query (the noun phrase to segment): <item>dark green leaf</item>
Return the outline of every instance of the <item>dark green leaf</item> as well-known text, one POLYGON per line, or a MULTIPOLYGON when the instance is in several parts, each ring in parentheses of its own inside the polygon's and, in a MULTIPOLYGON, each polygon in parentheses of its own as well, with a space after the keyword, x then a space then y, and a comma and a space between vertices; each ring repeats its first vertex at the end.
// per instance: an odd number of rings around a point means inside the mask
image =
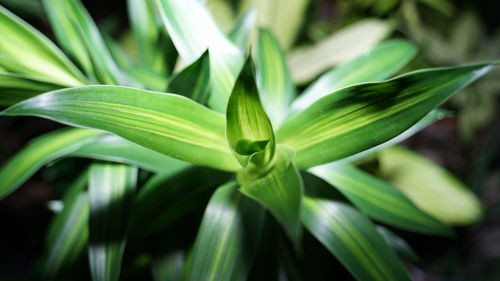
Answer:
POLYGON ((376 226, 376 229, 381 236, 383 237, 387 244, 391 246, 396 252, 400 257, 414 262, 418 261, 419 259, 415 252, 407 242, 397 235, 388 229, 384 227, 380 226, 376 226))
POLYGON ((168 92, 185 96, 202 104, 206 104, 210 91, 210 63, 208 50, 193 63, 171 78, 168 84, 168 92))
POLYGON ((410 279, 403 266, 393 251, 379 234, 371 222, 353 208, 345 204, 332 201, 317 199, 306 197, 303 204, 302 221, 305 226, 351 273, 358 281, 402 281, 410 279))
POLYGON ((185 261, 185 254, 180 250, 178 251, 165 253, 164 255, 154 257, 152 263, 152 273, 154 281, 177 281, 181 280, 182 274, 182 269, 184 265, 185 261))
POLYGON ((89 262, 93 281, 118 281, 120 276, 122 258, 125 246, 128 224, 129 214, 133 201, 137 176, 137 169, 129 166, 118 164, 99 163, 91 165, 89 173, 89 201, 90 205, 89 228, 89 262))
POLYGON ((21 101, 32 97, 42 93, 62 88, 61 86, 43 81, 24 75, 14 73, 0 72, 0 106, 9 106, 21 101))

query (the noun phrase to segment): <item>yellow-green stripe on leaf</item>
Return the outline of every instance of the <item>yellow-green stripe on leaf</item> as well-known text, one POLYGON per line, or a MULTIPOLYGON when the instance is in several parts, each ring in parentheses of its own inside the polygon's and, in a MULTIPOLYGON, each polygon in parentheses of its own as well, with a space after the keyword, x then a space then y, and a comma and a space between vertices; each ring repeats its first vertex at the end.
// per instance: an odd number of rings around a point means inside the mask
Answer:
POLYGON ((428 113, 455 93, 489 71, 493 64, 485 63, 480 64, 464 66, 423 70, 412 72, 387 81, 360 84, 341 89, 322 98, 283 124, 276 134, 278 141, 287 144, 296 151, 295 163, 301 168, 306 168, 334 161, 370 148, 386 141, 400 134, 414 124, 428 113))
POLYGON ((228 146, 225 136, 225 117, 193 101, 181 96, 117 86, 89 86, 84 87, 66 89, 47 93, 17 104, 3 112, 4 115, 30 115, 48 118, 70 125, 95 128, 111 132, 131 141, 148 148, 182 160, 219 169, 235 171, 239 166, 228 146))
POLYGON ((355 209, 345 204, 333 201, 305 197, 303 202, 302 221, 308 231, 322 243, 349 271, 358 281, 409 281, 410 279, 404 267, 398 259, 394 252, 379 234, 372 223, 365 217, 355 209))

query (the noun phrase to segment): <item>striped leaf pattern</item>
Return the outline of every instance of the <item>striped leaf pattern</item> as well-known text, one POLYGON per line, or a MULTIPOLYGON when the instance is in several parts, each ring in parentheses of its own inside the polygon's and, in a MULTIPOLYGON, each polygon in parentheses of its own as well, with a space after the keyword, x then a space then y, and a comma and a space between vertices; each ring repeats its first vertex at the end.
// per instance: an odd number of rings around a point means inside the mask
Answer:
POLYGON ((100 163, 96 163, 91 166, 89 172, 89 188, 88 192, 89 196, 90 211, 89 222, 89 245, 88 249, 90 269, 93 281, 115 281, 119 280, 122 258, 125 246, 128 227, 129 214, 133 201, 137 176, 137 169, 132 167, 120 164, 100 163))
POLYGON ((181 160, 225 170, 235 170, 239 166, 228 146, 225 137, 225 117, 182 96, 116 86, 86 86, 88 87, 73 88, 50 92, 19 103, 3 112, 6 115, 31 115, 49 118, 69 125, 89 127, 109 131, 138 144, 181 160))
POLYGON ((334 161, 362 151, 384 142, 400 134, 422 118, 435 107, 442 103, 454 93, 488 72, 491 68, 492 64, 478 64, 466 66, 415 71, 384 82, 377 82, 360 84, 345 88, 324 97, 313 104, 305 110, 288 120, 277 132, 277 140, 293 148, 297 153, 295 161, 300 168, 306 168, 334 161))
POLYGON ((348 198, 357 207, 363 212, 369 216, 394 226, 409 230, 428 234, 441 235, 450 235, 452 232, 449 227, 420 210, 396 188, 388 183, 352 166, 346 165, 327 164, 309 169, 310 172, 326 181, 332 185, 348 198))
POLYGON ((350 272, 358 281, 402 281, 410 279, 403 266, 392 249, 387 244, 377 231, 374 226, 368 219, 351 207, 342 203, 327 200, 317 199, 306 197, 303 204, 302 221, 305 226, 350 272))
POLYGON ((187 269, 185 280, 192 281, 241 281, 246 279, 255 255, 260 237, 264 218, 264 210, 256 204, 239 193, 234 182, 230 182, 218 188, 209 202, 191 253, 190 263, 187 269))
POLYGON ((21 74, 4 72, 0 72, 0 106, 9 106, 42 93, 62 88, 62 86, 51 83, 46 82, 21 74))

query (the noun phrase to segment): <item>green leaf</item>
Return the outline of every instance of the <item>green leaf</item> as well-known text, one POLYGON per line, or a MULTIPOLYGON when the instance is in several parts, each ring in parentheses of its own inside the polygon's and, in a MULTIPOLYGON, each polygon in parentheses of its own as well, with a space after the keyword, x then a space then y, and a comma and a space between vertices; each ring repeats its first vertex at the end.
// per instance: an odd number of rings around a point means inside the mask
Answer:
POLYGON ((154 281, 175 281, 182 280, 182 269, 184 265, 185 261, 185 256, 184 252, 179 250, 180 251, 169 252, 164 254, 160 256, 154 256, 152 263, 152 273, 154 281))
POLYGON ((302 221, 305 226, 350 272, 358 281, 388 281, 392 280, 399 281, 410 279, 403 266, 395 254, 378 233, 373 225, 368 219, 351 207, 342 203, 337 202, 306 197, 303 202, 302 221))
POLYGON ((414 262, 418 261, 419 259, 415 252, 407 242, 397 235, 388 229, 384 227, 380 226, 376 226, 376 229, 381 236, 383 237, 387 244, 391 246, 396 252, 400 257, 414 262))
POLYGON ((285 49, 289 49, 293 44, 302 24, 307 7, 309 6, 310 0, 275 0, 271 1, 267 0, 244 0, 240 5, 240 11, 245 11, 253 6, 257 6, 257 24, 261 27, 267 28, 275 34, 281 46, 285 49))
POLYGON ((352 163, 362 159, 368 156, 373 154, 378 151, 389 146, 399 143, 415 134, 429 125, 435 122, 451 115, 449 111, 437 108, 433 110, 426 115, 416 123, 408 129, 402 133, 395 137, 383 143, 368 149, 334 162, 338 164, 343 164, 352 163))
POLYGON ((89 262, 93 281, 118 281, 120 273, 122 258, 126 242, 127 226, 129 214, 133 201, 137 176, 137 169, 132 167, 120 164, 96 163, 91 166, 89 172, 89 201, 90 205, 89 228, 89 262))
POLYGON ((8 106, 37 95, 41 93, 63 88, 59 85, 53 84, 24 75, 14 73, 0 72, 0 106, 8 106))
POLYGON ((256 57, 256 73, 260 96, 264 107, 274 127, 278 127, 286 117, 288 108, 295 95, 295 89, 289 71, 285 56, 279 45, 278 41, 273 36, 270 31, 260 28, 255 51, 256 57))
POLYGON ((97 136, 101 135, 102 132, 84 129, 63 129, 39 137, 34 139, 3 166, 0 170, 0 199, 8 195, 21 185, 39 169, 51 161, 70 154, 86 143, 90 142, 97 136))
POLYGON ((197 167, 175 166, 151 178, 143 187, 138 194, 134 208, 134 213, 131 220, 132 228, 140 230, 137 234, 144 235, 165 229, 186 216, 204 207, 215 187, 226 182, 229 178, 229 174, 220 171, 197 167))
POLYGON ((302 196, 304 191, 302 179, 298 170, 292 162, 294 152, 287 147, 279 145, 272 168, 268 173, 261 177, 256 179, 252 179, 253 174, 248 175, 244 174, 245 170, 238 174, 238 181, 241 185, 240 192, 257 201, 268 209, 282 226, 287 234, 294 244, 296 249, 300 250, 300 242, 302 231, 300 224, 300 213, 302 196))
POLYGON ((194 0, 156 0, 164 23, 180 55, 186 64, 190 64, 200 57, 205 50, 209 48, 210 54, 210 73, 212 86, 212 90, 209 99, 209 105, 216 110, 220 112, 225 112, 227 106, 227 102, 237 76, 243 65, 244 61, 243 56, 239 49, 233 45, 218 27, 208 11, 202 4, 194 0))
POLYGON ((37 79, 66 86, 78 86, 86 84, 87 80, 81 73, 61 51, 47 38, 41 33, 0 5, 0 34, 2 34, 2 40, 0 40, 0 66, 14 72, 25 74, 37 79))
POLYGON ((210 91, 210 60, 208 51, 206 51, 201 57, 180 72, 173 76, 169 82, 167 92, 174 93, 185 96, 202 104, 206 104, 210 91))
POLYGON ((392 28, 388 22, 375 19, 365 19, 344 28, 324 39, 318 43, 310 47, 304 47, 296 49, 290 56, 290 67, 292 71, 293 80, 298 83, 304 83, 312 79, 333 66, 349 61, 362 54, 370 50, 389 34, 392 28))
POLYGON ((143 169, 153 172, 165 172, 177 167, 185 167, 190 166, 190 164, 167 156, 128 141, 120 137, 113 135, 105 135, 94 139, 90 142, 86 143, 70 154, 70 156, 83 157, 95 159, 128 164, 137 166, 143 169))
POLYGON ((334 161, 362 151, 382 143, 398 135, 410 127, 432 110, 455 93, 486 73, 492 68, 492 64, 485 63, 473 65, 445 68, 428 69, 412 72, 387 81, 360 84, 341 89, 322 98, 300 113, 288 120, 277 132, 277 139, 293 148, 297 153, 295 162, 301 169, 334 161))
POLYGON ((395 187, 386 182, 375 177, 353 166, 345 165, 327 164, 309 169, 311 173, 321 178, 335 187, 343 194, 358 208, 367 215, 385 223, 404 229, 422 233, 438 235, 449 235, 453 232, 449 227, 420 210, 395 187))
POLYGON ((85 8, 79 0, 43 0, 44 6, 48 13, 51 24, 55 32, 56 37, 64 49, 74 57, 89 76, 97 78, 100 83, 108 84, 134 85, 119 68, 113 59, 100 33, 98 28, 85 8))
POLYGON ((199 280, 208 281, 245 280, 253 262, 259 242, 264 219, 264 210, 251 200, 246 198, 239 193, 234 182, 230 182, 218 188, 209 202, 194 244, 187 270, 185 280, 192 281, 199 280))
POLYGON ((449 224, 456 225, 465 225, 470 224, 478 220, 482 215, 482 208, 479 199, 463 184, 450 173, 432 161, 416 153, 402 147, 392 147, 379 151, 378 156, 380 163, 381 174, 387 178, 413 202, 420 208, 427 213, 449 224))
POLYGON ((91 127, 109 131, 138 144, 173 157, 200 165, 204 165, 224 170, 235 171, 239 166, 227 144, 225 137, 225 118, 221 115, 202 106, 184 97, 176 95, 116 86, 89 86, 85 87, 67 89, 46 93, 17 104, 3 112, 4 115, 33 115, 52 119, 69 125, 91 127))
POLYGON ((44 264, 43 268, 44 275, 47 280, 53 280, 63 267, 71 267, 83 251, 88 239, 88 226, 89 204, 87 194, 83 191, 89 177, 86 170, 68 189, 63 199, 63 210, 54 217, 49 226, 47 240, 47 251, 44 257, 44 264))
POLYGON ((324 74, 307 88, 292 104, 292 111, 299 112, 303 110, 321 98, 337 90, 350 85, 365 82, 377 81, 385 79, 393 75, 403 67, 415 56, 417 49, 415 45, 405 40, 391 40, 381 44, 369 52, 358 57, 329 71, 324 74))
POLYGON ((251 8, 239 17, 237 21, 233 27, 230 31, 228 36, 232 43, 236 45, 240 49, 243 54, 247 50, 249 40, 255 25, 257 16, 257 11, 255 8, 251 8))
POLYGON ((259 100, 259 95, 253 72, 253 67, 250 59, 249 59, 238 78, 228 103, 226 133, 228 142, 240 164, 245 167, 251 161, 255 168, 260 168, 265 169, 273 158, 275 150, 275 140, 272 126, 259 100))

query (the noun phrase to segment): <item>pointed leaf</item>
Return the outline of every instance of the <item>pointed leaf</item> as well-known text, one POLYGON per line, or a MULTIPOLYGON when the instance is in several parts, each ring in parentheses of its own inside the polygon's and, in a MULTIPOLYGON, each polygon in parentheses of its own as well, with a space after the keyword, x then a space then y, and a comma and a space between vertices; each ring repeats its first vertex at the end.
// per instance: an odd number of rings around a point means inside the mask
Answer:
POLYGON ((441 235, 448 235, 452 233, 451 229, 441 222, 428 215, 413 205, 396 187, 361 170, 352 166, 346 165, 327 164, 309 169, 310 172, 326 181, 335 187, 351 201, 358 208, 367 215, 390 225, 405 229, 422 233, 441 235))
POLYGON ((8 106, 37 95, 46 92, 58 89, 63 87, 58 85, 42 81, 28 76, 14 73, 0 72, 0 106, 8 106))
POLYGON ((190 64, 196 60, 208 48, 210 52, 210 72, 212 84, 211 94, 209 98, 209 105, 216 110, 220 112, 225 112, 227 106, 227 102, 236 78, 243 65, 244 61, 242 54, 236 46, 234 46, 218 27, 208 11, 202 4, 194 0, 156 0, 164 23, 180 55, 186 64, 190 64))
POLYGON ((403 67, 415 56, 417 49, 415 45, 405 40, 392 40, 381 44, 369 52, 358 57, 327 72, 307 88, 292 104, 292 111, 299 112, 303 110, 321 98, 341 88, 357 83, 383 80, 393 75, 403 67))
POLYGON ((88 179, 87 170, 71 185, 63 199, 63 210, 55 216, 50 225, 48 230, 47 245, 47 252, 44 257, 44 275, 47 280, 52 280, 63 267, 69 267, 73 264, 83 251, 88 239, 88 224, 89 206, 87 194, 83 191, 88 179))
POLYGON ((272 126, 260 102, 259 95, 255 81, 252 64, 249 59, 238 78, 228 103, 226 133, 228 142, 236 157, 242 166, 247 166, 249 160, 254 159, 253 164, 258 168, 265 168, 273 158, 275 150, 275 141, 272 126))
POLYGON ((90 205, 89 228, 89 262, 93 281, 118 281, 120 273, 122 258, 126 241, 127 225, 130 210, 133 202, 135 185, 137 180, 137 169, 132 167, 119 164, 100 163, 91 165, 89 173, 89 201, 90 205))
POLYGON ((174 93, 185 96, 202 104, 206 104, 210 91, 210 60, 208 51, 206 51, 201 57, 180 72, 173 76, 169 82, 167 92, 174 93))
POLYGON ((277 137, 279 141, 288 145, 298 152, 294 162, 301 168, 305 168, 331 162, 354 154, 382 143, 398 135, 407 129, 452 95, 486 73, 491 69, 492 64, 478 64, 466 66, 421 70, 406 74, 384 82, 377 82, 360 84, 345 88, 324 97, 313 104, 305 110, 288 120, 277 132, 277 137))
POLYGON ((383 237, 387 244, 391 246, 398 255, 402 258, 415 262, 419 260, 418 256, 416 254, 409 244, 404 240, 400 237, 388 229, 384 227, 380 226, 376 226, 377 232, 383 237))
POLYGON ((78 126, 91 127, 109 131, 148 148, 182 160, 225 170, 233 170, 238 169, 238 164, 231 152, 225 139, 225 118, 221 115, 202 106, 182 96, 116 86, 89 86, 85 87, 66 89, 47 93, 17 104, 2 113, 6 115, 33 115, 49 118, 67 124, 78 126))
POLYGON ((243 54, 246 51, 250 37, 254 28, 257 16, 257 12, 255 8, 251 8, 240 16, 235 24, 229 33, 229 38, 241 51, 243 54))
POLYGON ((392 28, 388 22, 375 19, 366 19, 343 28, 325 39, 310 47, 297 48, 290 56, 290 67, 292 71, 292 77, 296 83, 305 83, 333 66, 349 61, 362 54, 370 50, 389 34, 392 28))
POLYGON ((51 24, 55 32, 56 37, 65 50, 73 56, 77 60, 88 75, 97 77, 99 81, 105 84, 110 84, 133 85, 133 84, 118 67, 112 57, 96 25, 86 9, 79 0, 43 0, 44 6, 48 13, 51 24))
POLYGON ((274 127, 278 127, 287 115, 288 108, 295 95, 295 89, 289 71, 285 56, 279 44, 270 31, 260 28, 255 51, 256 57, 256 73, 260 96, 264 107, 271 120, 274 127))
POLYGON ((72 152, 70 156, 82 157, 134 165, 146 170, 153 172, 164 172, 176 167, 185 167, 190 166, 190 164, 167 156, 133 143, 115 135, 103 135, 103 136, 95 138, 90 142, 84 144, 76 150, 72 152))
POLYGON ((230 182, 218 188, 208 203, 191 255, 185 280, 192 281, 198 280, 208 281, 245 280, 253 262, 260 236, 264 220, 264 210, 251 200, 246 198, 239 193, 234 182, 230 182))
POLYGON ((402 147, 392 147, 383 150, 378 153, 378 158, 380 162, 382 175, 387 178, 413 202, 425 212, 449 224, 458 225, 465 225, 470 224, 476 221, 481 217, 482 213, 481 203, 474 193, 470 191, 467 187, 446 170, 430 160, 416 153, 402 147))
POLYGON ((79 86, 87 83, 86 79, 81 73, 57 47, 47 38, 41 33, 0 5, 0 34, 2 34, 2 40, 0 40, 0 66, 5 68, 13 72, 18 72, 45 81, 59 84, 65 86, 79 86))
POLYGON ((403 266, 396 255, 383 239, 377 232, 373 224, 361 214, 351 207, 342 203, 337 202, 306 197, 303 204, 302 221, 305 226, 351 273, 358 281, 401 281, 410 279, 403 266))
POLYGON ((78 129, 65 129, 53 132, 34 139, 3 166, 0 170, 0 199, 8 195, 21 185, 39 169, 48 163, 56 159, 70 154, 83 145, 90 142, 96 137, 104 133, 96 130, 78 129))
POLYGON ((282 226, 287 234, 293 242, 297 250, 301 247, 299 245, 302 232, 300 225, 300 215, 301 203, 303 192, 303 183, 299 172, 292 161, 295 152, 284 146, 279 146, 276 154, 272 169, 266 174, 260 178, 250 181, 247 175, 238 174, 238 180, 241 186, 240 190, 241 192, 257 201, 268 209, 282 226))

